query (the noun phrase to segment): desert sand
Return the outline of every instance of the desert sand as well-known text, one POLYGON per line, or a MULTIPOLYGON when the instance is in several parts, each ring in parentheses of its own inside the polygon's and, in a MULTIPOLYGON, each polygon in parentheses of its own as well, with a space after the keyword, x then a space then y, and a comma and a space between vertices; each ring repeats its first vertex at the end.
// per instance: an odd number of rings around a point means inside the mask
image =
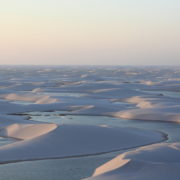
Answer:
MULTIPOLYGON (((81 68, 73 67, 48 67, 50 68, 39 67, 28 69, 28 76, 26 73, 26 68, 22 69, 18 67, 1 68, 0 85, 0 136, 3 138, 13 138, 17 141, 4 145, 0 146, 0 164, 23 161, 60 158, 83 157, 93 155, 98 155, 122 150, 123 152, 113 159, 97 168, 93 174, 85 175, 91 179, 104 179, 112 180, 121 179, 125 180, 162 179, 167 179, 178 180, 180 177, 179 171, 180 165, 179 159, 180 155, 179 141, 172 140, 168 133, 164 130, 147 129, 142 127, 131 127, 130 122, 134 121, 150 123, 154 122, 154 128, 157 122, 164 123, 170 128, 172 123, 178 125, 180 122, 180 87, 179 80, 180 72, 179 68, 171 67, 165 69, 160 67, 142 68, 133 67, 129 68, 121 67, 85 67, 81 68), (61 118, 66 115, 90 117, 83 120, 87 123, 76 123, 71 120, 72 124, 61 123, 61 118), (90 123, 91 119, 95 122, 95 116, 107 117, 101 124, 90 123), (59 117, 59 123, 55 123, 51 122, 54 116, 52 112, 60 112, 55 118, 59 117), (127 126, 120 127, 118 123, 117 118, 120 120, 126 120, 127 126), (37 112, 37 116, 32 119, 32 112, 37 112), (38 119, 38 111, 41 116, 41 123, 38 119), (43 116, 47 118, 48 122, 43 121, 43 116), (115 116, 116 121, 110 125, 113 120, 115 116)), ((169 130, 173 131, 174 126, 169 130)), ((177 133, 176 137, 180 137, 177 133)))

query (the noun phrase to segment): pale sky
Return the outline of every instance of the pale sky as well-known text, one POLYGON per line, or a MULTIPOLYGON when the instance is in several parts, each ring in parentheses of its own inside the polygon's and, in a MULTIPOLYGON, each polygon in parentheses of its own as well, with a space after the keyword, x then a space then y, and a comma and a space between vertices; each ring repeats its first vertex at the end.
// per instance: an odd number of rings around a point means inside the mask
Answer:
POLYGON ((180 0, 0 0, 0 64, 51 64, 66 65, 77 64, 120 65, 180 65, 180 0))

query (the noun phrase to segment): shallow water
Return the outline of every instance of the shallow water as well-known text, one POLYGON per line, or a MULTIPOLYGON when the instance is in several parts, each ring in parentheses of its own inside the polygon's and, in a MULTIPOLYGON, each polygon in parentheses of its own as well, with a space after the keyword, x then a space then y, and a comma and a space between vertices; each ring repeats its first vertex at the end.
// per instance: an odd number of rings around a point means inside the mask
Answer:
POLYGON ((45 160, 14 163, 10 164, 0 165, 0 179, 3 180, 35 180, 79 180, 86 177, 91 176, 95 168, 100 165, 111 159, 113 156, 109 157, 101 156, 94 156, 92 157, 77 158, 65 159, 45 160))
MULTIPOLYGON (((173 68, 168 70, 160 67, 147 68, 117 67, 67 67, 14 67, 0 67, 0 79, 2 94, 6 93, 6 87, 9 93, 23 93, 32 92, 33 89, 40 88, 44 91, 35 94, 57 97, 62 102, 66 102, 70 105, 95 105, 99 102, 98 106, 99 106, 109 99, 117 99, 122 98, 122 94, 95 93, 88 94, 89 91, 112 88, 122 88, 128 91, 130 89, 134 90, 135 94, 127 95, 127 97, 132 96, 137 96, 136 91, 137 89, 141 93, 145 92, 146 95, 157 95, 157 97, 171 97, 173 102, 175 98, 179 98, 180 96, 179 92, 174 92, 158 90, 154 91, 151 86, 141 85, 141 80, 147 81, 151 80, 154 82, 162 82, 161 86, 164 87, 163 82, 166 82, 170 78, 176 78, 180 77, 179 69, 173 68), (80 80, 84 81, 81 85, 77 86, 80 80), (163 94, 165 96, 159 96, 159 94, 163 94)), ((108 161, 124 151, 117 151, 117 152, 78 158, 44 160, 30 161, 7 164, 0 165, 0 180, 79 180, 83 178, 91 176, 95 168, 108 161)), ((75 115, 66 115, 71 112, 63 111, 55 112, 36 112, 30 113, 32 120, 60 124, 74 124, 97 125, 103 125, 140 128, 155 130, 163 132, 168 134, 168 138, 167 142, 173 142, 180 141, 180 124, 161 122, 131 120, 127 120, 110 117, 101 116, 75 115)), ((107 101, 107 106, 121 109, 123 105, 128 109, 134 107, 133 105, 120 102, 115 102, 107 101)), ((0 145, 11 143, 15 140, 8 138, 0 138, 0 145)), ((21 104, 23 108, 26 105, 32 105, 35 103, 23 101, 11 101, 15 104, 21 104)), ((7 101, 2 99, 1 102, 7 101)), ((21 110, 23 112, 28 110, 21 110)))
POLYGON ((116 126, 123 127, 130 127, 148 129, 153 130, 160 131, 168 135, 168 142, 173 142, 180 141, 180 135, 179 137, 180 128, 180 124, 175 123, 155 121, 132 120, 123 119, 111 117, 103 116, 98 116, 78 115, 68 115, 66 111, 57 111, 55 112, 37 112, 27 113, 30 115, 31 119, 37 121, 53 123, 60 124, 74 124, 95 125, 106 125, 113 126, 118 127, 116 126))
MULTIPOLYGON (((79 180, 91 176, 96 168, 102 164, 110 160, 119 154, 126 151, 118 151, 116 152, 103 154, 101 155, 95 155, 87 157, 76 158, 62 159, 42 160, 21 162, 15 163, 10 164, 0 165, 0 174, 1 180, 25 180, 23 179, 32 180, 30 179, 37 180, 41 179, 46 180, 79 180)), ((32 119, 37 121, 50 122, 61 124, 77 124, 100 125, 105 124, 113 126, 129 127, 127 126, 138 128, 152 129, 160 131, 168 134, 169 136, 168 142, 174 142, 180 140, 179 134, 180 130, 180 124, 171 123, 163 122, 144 121, 130 120, 125 120, 111 117, 99 116, 91 116, 69 115, 65 115, 66 112, 58 111, 60 112, 36 112, 30 113, 32 119)))

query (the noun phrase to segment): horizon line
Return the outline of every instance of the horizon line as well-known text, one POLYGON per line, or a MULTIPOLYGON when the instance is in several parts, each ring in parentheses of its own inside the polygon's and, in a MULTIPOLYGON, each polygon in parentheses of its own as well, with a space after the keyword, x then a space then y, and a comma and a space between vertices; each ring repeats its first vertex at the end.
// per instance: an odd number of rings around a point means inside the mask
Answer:
POLYGON ((180 65, 152 65, 154 64, 150 65, 128 65, 112 64, 113 65, 109 64, 105 65, 101 64, 67 64, 69 65, 65 64, 0 64, 0 66, 122 66, 126 67, 124 66, 129 67, 129 66, 134 67, 150 67, 154 66, 159 67, 172 67, 177 66, 175 67, 180 67, 180 65))

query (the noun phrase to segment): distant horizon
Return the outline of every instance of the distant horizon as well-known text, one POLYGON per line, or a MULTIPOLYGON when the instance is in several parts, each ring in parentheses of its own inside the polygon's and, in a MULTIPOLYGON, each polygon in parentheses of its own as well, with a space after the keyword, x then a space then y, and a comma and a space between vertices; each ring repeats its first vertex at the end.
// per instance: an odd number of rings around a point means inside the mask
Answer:
POLYGON ((109 65, 94 64, 95 65, 89 64, 67 64, 69 65, 63 64, 0 64, 0 66, 49 66, 53 67, 60 66, 81 66, 79 67, 86 66, 99 66, 104 67, 102 66, 106 67, 110 66, 113 67, 117 66, 122 67, 180 67, 180 65, 115 65, 107 64, 109 65))

